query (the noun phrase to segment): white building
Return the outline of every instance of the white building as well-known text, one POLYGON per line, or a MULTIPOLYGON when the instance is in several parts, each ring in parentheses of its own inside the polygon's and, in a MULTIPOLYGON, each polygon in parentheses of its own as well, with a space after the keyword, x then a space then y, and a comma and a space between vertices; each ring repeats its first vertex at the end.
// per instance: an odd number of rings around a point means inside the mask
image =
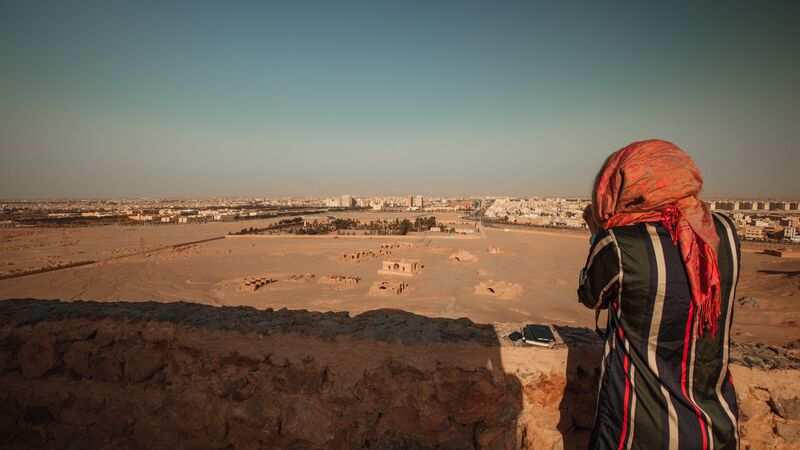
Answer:
POLYGON ((342 207, 350 208, 354 206, 354 201, 352 195, 347 195, 347 194, 341 196, 340 205, 342 207))

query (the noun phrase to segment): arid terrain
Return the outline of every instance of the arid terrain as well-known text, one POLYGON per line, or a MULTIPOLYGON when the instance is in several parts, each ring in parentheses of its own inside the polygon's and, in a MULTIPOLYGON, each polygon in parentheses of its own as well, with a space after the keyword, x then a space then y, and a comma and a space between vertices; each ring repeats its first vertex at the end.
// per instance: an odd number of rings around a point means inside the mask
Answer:
MULTIPOLYGON (((428 234, 403 236, 249 236, 223 237, 242 228, 264 226, 268 221, 156 226, 113 226, 82 228, 32 228, 0 230, 0 273, 8 275, 87 261, 97 262, 81 266, 0 280, 0 298, 23 298, 112 301, 184 301, 224 306, 246 305, 262 309, 281 308, 358 313, 381 308, 400 309, 430 317, 467 317, 479 323, 508 322, 543 322, 565 325, 593 327, 593 314, 577 303, 575 288, 578 271, 584 262, 588 245, 586 234, 551 231, 486 229, 473 235, 428 234), (413 276, 378 274, 382 261, 392 258, 419 260, 424 268, 413 276), (221 239, 175 247, 180 244, 217 238, 221 239)), ((763 247, 745 245, 737 298, 750 297, 756 301, 736 305, 733 339, 783 345, 800 338, 800 260, 787 260, 763 254, 763 247)), ((409 214, 341 213, 341 217, 378 218, 413 217, 409 214)), ((436 214, 439 221, 460 221, 456 214, 436 214)))

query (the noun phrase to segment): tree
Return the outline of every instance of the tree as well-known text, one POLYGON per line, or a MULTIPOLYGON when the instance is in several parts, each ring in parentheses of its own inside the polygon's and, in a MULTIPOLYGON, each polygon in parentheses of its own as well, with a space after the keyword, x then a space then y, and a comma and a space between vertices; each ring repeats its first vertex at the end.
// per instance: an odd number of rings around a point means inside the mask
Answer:
POLYGON ((403 220, 399 225, 399 234, 404 235, 406 235, 412 228, 412 223, 407 219, 403 219, 403 220))

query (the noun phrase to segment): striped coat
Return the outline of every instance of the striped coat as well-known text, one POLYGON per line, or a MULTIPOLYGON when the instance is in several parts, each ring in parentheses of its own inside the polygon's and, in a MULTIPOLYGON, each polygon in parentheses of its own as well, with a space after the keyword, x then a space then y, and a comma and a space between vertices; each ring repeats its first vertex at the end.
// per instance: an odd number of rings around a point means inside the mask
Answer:
POLYGON ((672 241, 668 231, 659 223, 645 223, 603 230, 596 238, 581 277, 578 293, 582 304, 599 309, 608 307, 608 323, 602 363, 596 417, 590 444, 591 449, 631 449, 664 450, 705 449, 718 450, 738 448, 738 410, 733 383, 728 368, 730 327, 740 259, 739 243, 732 222, 726 217, 714 214, 714 221, 720 240, 718 259, 721 281, 721 310, 717 335, 707 332, 701 337, 696 337, 697 322, 685 270, 679 249, 672 241))

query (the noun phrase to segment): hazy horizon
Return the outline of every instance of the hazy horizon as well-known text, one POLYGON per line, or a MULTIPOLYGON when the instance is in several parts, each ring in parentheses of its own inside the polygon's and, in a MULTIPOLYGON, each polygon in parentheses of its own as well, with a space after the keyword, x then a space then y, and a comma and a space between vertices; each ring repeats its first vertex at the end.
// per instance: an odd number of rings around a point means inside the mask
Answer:
POLYGON ((800 119, 800 5, 796 2, 693 2, 646 5, 636 2, 534 4, 530 2, 409 2, 379 5, 373 2, 267 4, 262 2, 82 2, 4 2, 0 7, 0 152, 0 197, 7 199, 278 196, 393 195, 457 195, 461 193, 498 192, 512 196, 586 196, 605 156, 635 140, 662 138, 676 143, 694 158, 705 177, 704 197, 800 198, 800 150, 796 133, 800 119))

